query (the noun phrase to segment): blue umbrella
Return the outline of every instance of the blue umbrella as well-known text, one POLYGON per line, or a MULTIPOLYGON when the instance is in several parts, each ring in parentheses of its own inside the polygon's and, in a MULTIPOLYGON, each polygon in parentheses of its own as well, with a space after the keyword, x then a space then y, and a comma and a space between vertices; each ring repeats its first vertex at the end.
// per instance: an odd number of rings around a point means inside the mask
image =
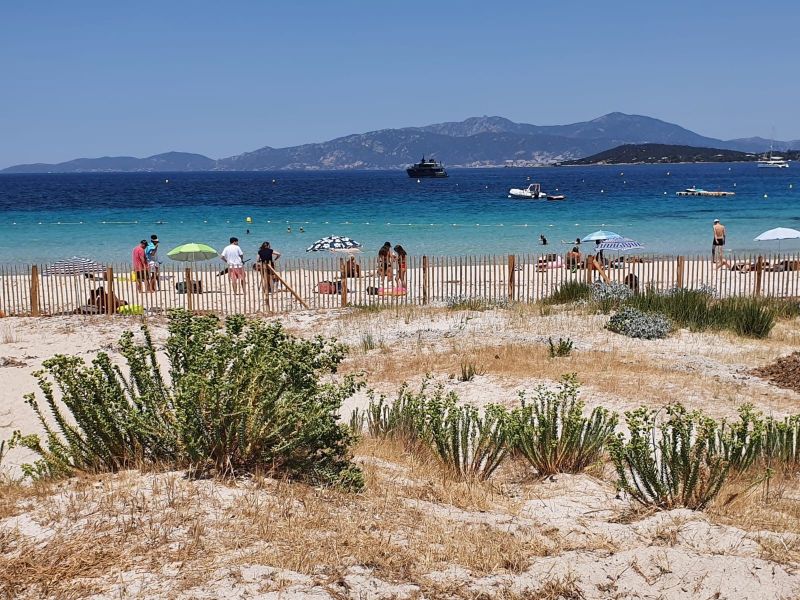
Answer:
POLYGON ((645 247, 635 240, 619 237, 617 238, 606 239, 596 246, 600 250, 620 251, 638 249, 645 247))
POLYGON ((582 242, 596 241, 598 240, 602 241, 605 240, 619 238, 623 237, 614 232, 603 230, 599 230, 592 233, 583 238, 582 237, 582 242))

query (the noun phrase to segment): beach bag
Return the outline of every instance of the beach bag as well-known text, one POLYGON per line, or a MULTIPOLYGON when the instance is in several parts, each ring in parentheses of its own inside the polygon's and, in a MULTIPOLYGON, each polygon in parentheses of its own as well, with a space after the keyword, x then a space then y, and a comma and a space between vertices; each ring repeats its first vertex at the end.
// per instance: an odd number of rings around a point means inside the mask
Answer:
POLYGON ((317 292, 321 294, 333 294, 340 293, 341 289, 341 282, 322 281, 317 284, 317 292))

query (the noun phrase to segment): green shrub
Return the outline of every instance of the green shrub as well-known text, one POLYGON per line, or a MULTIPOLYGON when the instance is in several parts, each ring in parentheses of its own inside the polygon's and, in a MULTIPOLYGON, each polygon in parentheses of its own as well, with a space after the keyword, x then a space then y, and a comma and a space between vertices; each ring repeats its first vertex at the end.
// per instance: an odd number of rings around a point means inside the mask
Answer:
POLYGON ((769 299, 742 297, 733 297, 716 300, 708 290, 691 290, 683 288, 677 288, 663 294, 652 290, 625 300, 625 305, 649 313, 662 313, 680 327, 685 327, 693 331, 720 330, 729 330, 746 337, 763 338, 767 337, 774 326, 777 314, 791 314, 793 310, 790 303, 769 299))
POLYGON ((583 413, 584 403, 578 399, 578 384, 572 376, 563 378, 560 389, 556 392, 542 387, 537 390, 535 398, 529 404, 521 394, 522 406, 511 412, 511 425, 513 433, 513 446, 536 470, 541 477, 561 472, 577 473, 599 460, 604 450, 606 442, 613 433, 618 421, 617 415, 599 407, 595 408, 587 418, 583 413))
POLYGON ((717 495, 729 472, 729 465, 716 449, 715 444, 718 434, 716 422, 698 412, 687 412, 681 404, 666 407, 666 420, 656 423, 657 412, 643 407, 625 414, 630 437, 627 442, 621 433, 611 439, 610 450, 618 477, 618 487, 626 492, 636 501, 644 505, 668 509, 684 507, 696 510, 703 510, 717 495))
POLYGON ((476 408, 468 405, 459 405, 457 396, 453 393, 445 395, 440 390, 426 402, 426 421, 423 439, 429 444, 443 465, 455 475, 468 480, 487 480, 506 458, 509 448, 509 415, 506 409, 498 405, 487 406, 482 417, 476 408))
POLYGON ((775 311, 766 303, 757 299, 736 297, 723 300, 720 304, 720 308, 726 312, 726 321, 731 329, 741 336, 762 339, 768 337, 775 324, 775 311))
POLYGON ((406 383, 402 385, 394 402, 388 403, 383 395, 376 400, 371 392, 369 398, 369 404, 366 410, 367 430, 370 436, 378 438, 387 438, 401 441, 409 445, 414 445, 425 432, 425 413, 427 402, 426 391, 428 380, 426 379, 417 393, 412 392, 406 383))
POLYGON ((671 322, 662 315, 657 313, 645 313, 631 307, 624 307, 611 317, 606 326, 609 330, 628 337, 646 339, 662 339, 667 337, 672 328, 671 322))
POLYGON ((79 357, 57 356, 44 362, 36 377, 56 426, 49 426, 33 393, 25 398, 38 415, 46 433, 45 441, 15 432, 15 442, 37 452, 41 458, 26 470, 34 476, 68 475, 78 471, 111 471, 132 466, 166 466, 188 469, 191 475, 217 474, 234 476, 259 470, 281 473, 316 483, 353 485, 361 476, 349 459, 353 435, 348 427, 338 423, 337 414, 343 400, 353 394, 359 385, 349 376, 340 383, 320 383, 321 375, 334 372, 344 356, 341 344, 319 338, 308 341, 289 336, 279 324, 267 325, 238 316, 229 318, 223 331, 215 317, 194 317, 183 311, 171 312, 166 347, 170 384, 166 383, 157 362, 155 346, 145 326, 143 344, 135 343, 132 332, 124 333, 119 343, 127 365, 127 376, 103 352, 88 366, 79 357), (71 419, 58 407, 52 385, 59 387, 61 400, 71 419))
POLYGON ((722 421, 717 431, 715 449, 735 471, 745 471, 762 458, 765 424, 760 412, 754 409, 752 404, 744 404, 739 409, 739 419, 730 423, 725 420, 722 421))
POLYGON ((762 450, 765 462, 770 465, 793 469, 800 467, 800 415, 794 415, 779 421, 770 418, 766 420, 764 428, 762 450))
POLYGON ((586 283, 575 281, 566 281, 559 286, 551 295, 544 299, 544 303, 553 305, 573 303, 578 301, 591 299, 592 295, 592 286, 586 283))
POLYGON ((548 337, 549 350, 549 358, 566 357, 570 355, 573 348, 573 342, 569 337, 565 340, 560 337, 557 344, 553 343, 552 337, 548 337))

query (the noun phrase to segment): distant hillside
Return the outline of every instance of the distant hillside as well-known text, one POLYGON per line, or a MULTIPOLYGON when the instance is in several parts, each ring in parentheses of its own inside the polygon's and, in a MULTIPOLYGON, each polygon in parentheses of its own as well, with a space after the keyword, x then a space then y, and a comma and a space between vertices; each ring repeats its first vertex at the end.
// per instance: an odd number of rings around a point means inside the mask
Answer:
POLYGON ((83 158, 56 164, 39 163, 19 165, 5 169, 0 172, 9 173, 41 173, 117 172, 157 172, 208 171, 214 168, 216 161, 205 156, 197 154, 178 152, 169 152, 144 158, 120 157, 83 158))
POLYGON ((719 162, 741 162, 754 161, 758 158, 755 154, 716 148, 697 147, 681 145, 653 144, 626 144, 584 158, 563 162, 562 165, 626 164, 647 163, 719 162))
MULTIPOLYGON (((532 166, 567 162, 589 156, 593 162, 597 153, 627 145, 666 145, 676 148, 720 148, 713 153, 726 156, 715 160, 741 160, 734 154, 723 154, 730 151, 761 152, 769 150, 770 142, 762 138, 748 138, 726 141, 706 137, 674 124, 650 117, 614 112, 592 120, 573 124, 544 126, 515 122, 499 116, 472 117, 463 121, 375 131, 350 135, 327 141, 283 148, 264 147, 250 152, 216 160, 201 155, 173 152, 144 158, 122 157, 84 158, 57 164, 18 165, 1 171, 7 173, 145 171, 240 171, 370 169, 401 169, 425 156, 432 156, 451 167, 532 166)), ((702 160, 698 156, 683 150, 658 155, 668 157, 675 155, 675 160, 702 160)), ((776 142, 774 147, 782 152, 789 146, 800 147, 800 142, 776 142)), ((644 160, 634 155, 620 162, 644 162, 651 159, 649 154, 644 160)))

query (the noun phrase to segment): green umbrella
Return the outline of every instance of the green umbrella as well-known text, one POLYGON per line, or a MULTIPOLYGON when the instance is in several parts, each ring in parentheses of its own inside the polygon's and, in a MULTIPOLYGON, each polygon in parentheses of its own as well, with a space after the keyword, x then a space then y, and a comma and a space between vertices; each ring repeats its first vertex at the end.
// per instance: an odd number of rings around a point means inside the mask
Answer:
POLYGON ((176 261, 187 262, 205 261, 219 256, 216 250, 208 245, 196 243, 188 243, 179 246, 168 252, 167 256, 176 261))

